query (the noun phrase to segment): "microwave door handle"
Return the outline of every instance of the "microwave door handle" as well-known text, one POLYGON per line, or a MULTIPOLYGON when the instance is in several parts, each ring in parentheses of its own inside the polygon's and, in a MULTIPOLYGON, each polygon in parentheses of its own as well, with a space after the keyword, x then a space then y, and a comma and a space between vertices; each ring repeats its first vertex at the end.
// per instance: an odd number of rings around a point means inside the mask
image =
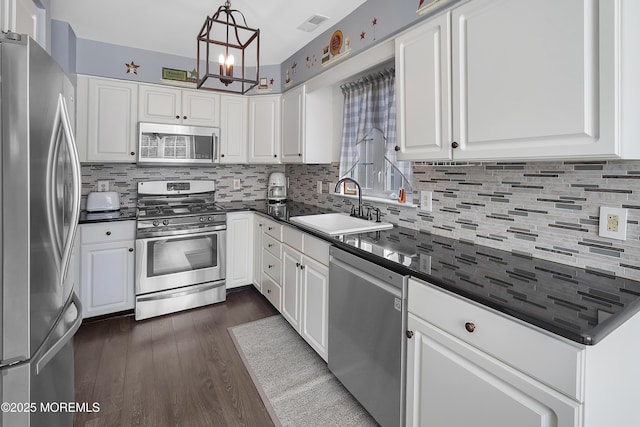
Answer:
POLYGON ((216 163, 220 161, 219 156, 219 135, 216 133, 213 134, 214 142, 214 162, 216 162, 216 163))

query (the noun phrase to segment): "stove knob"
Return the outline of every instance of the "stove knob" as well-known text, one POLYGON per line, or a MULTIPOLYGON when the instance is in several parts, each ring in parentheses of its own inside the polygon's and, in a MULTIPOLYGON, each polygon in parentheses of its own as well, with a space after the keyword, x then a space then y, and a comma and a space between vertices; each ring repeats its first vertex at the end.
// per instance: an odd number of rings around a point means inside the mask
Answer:
POLYGON ((154 220, 152 224, 153 224, 154 227, 156 227, 161 223, 157 220, 154 220))
POLYGON ((213 218, 210 216, 207 218, 207 221, 212 221, 213 218))
POLYGON ((206 218, 204 217, 200 217, 199 220, 200 222, 204 222, 206 218))
POLYGON ((169 221, 170 220, 166 219, 162 221, 163 225, 167 226, 168 224, 169 226, 169 221))

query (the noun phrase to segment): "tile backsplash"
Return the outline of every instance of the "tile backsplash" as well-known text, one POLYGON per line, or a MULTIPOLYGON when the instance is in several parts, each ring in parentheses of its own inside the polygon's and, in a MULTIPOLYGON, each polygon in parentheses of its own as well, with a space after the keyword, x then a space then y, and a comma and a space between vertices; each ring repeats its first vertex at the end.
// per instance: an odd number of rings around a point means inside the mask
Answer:
MULTIPOLYGON (((392 204, 366 203, 381 208, 384 220, 402 226, 505 250, 527 253, 540 258, 640 280, 640 161, 606 161, 572 162, 555 162, 448 164, 415 163, 413 167, 414 181, 413 195, 417 203, 421 190, 433 191, 433 212, 422 212, 418 208, 392 204), (628 213, 627 222, 627 238, 623 241, 600 237, 598 233, 599 210, 601 206, 626 208, 628 213)), ((291 183, 289 190, 290 199, 310 204, 348 212, 351 206, 351 200, 328 194, 328 186, 338 180, 338 163, 327 165, 287 165, 286 173, 291 183), (316 193, 318 179, 324 182, 323 194, 316 193)))
POLYGON ((274 171, 284 172, 284 165, 217 165, 210 167, 142 167, 132 164, 108 163, 110 164, 82 164, 82 207, 84 208, 87 194, 92 191, 97 191, 97 180, 109 180, 110 191, 117 191, 120 195, 122 207, 135 207, 137 195, 137 181, 184 179, 211 179, 216 181, 216 201, 234 201, 266 199, 267 186, 269 174, 274 171), (241 190, 233 190, 233 179, 240 179, 241 190))

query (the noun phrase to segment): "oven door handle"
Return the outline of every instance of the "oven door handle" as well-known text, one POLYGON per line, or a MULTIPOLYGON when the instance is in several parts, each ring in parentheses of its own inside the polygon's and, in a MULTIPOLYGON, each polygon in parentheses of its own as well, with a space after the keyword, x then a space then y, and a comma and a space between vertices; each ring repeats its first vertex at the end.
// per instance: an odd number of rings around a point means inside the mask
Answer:
POLYGON ((154 301, 166 299, 170 299, 189 295, 202 292, 213 289, 226 286, 226 282, 224 280, 209 286, 199 288, 176 292, 170 292, 144 297, 137 297, 137 301, 140 302, 154 301))
POLYGON ((146 243, 147 242, 162 240, 166 240, 186 238, 194 238, 207 236, 214 235, 219 235, 224 232, 226 232, 226 225, 218 230, 211 231, 211 230, 205 232, 170 235, 146 238, 139 238, 135 240, 146 243))

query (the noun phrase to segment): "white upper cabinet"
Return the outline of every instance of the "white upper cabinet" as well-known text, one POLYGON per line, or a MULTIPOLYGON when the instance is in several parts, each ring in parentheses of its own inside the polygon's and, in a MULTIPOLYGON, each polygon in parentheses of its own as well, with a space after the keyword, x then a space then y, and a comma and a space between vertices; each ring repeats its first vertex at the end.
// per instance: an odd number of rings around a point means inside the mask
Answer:
POLYGON ((182 90, 182 123, 188 125, 216 127, 220 126, 220 95, 215 93, 202 90, 182 90))
POLYGON ((306 85, 302 85, 287 92, 282 96, 282 163, 308 163, 319 164, 331 162, 334 148, 332 141, 334 137, 333 126, 334 101, 332 87, 323 87, 308 91, 306 85))
POLYGON ((281 111, 280 113, 281 95, 264 95, 262 96, 252 96, 249 100, 249 163, 280 163, 279 150, 280 152, 280 138, 281 132, 280 125, 281 111))
POLYGON ((418 159, 446 160, 450 158, 451 133, 449 116, 450 86, 450 68, 448 58, 450 46, 450 14, 444 14, 396 38, 396 81, 399 89, 397 95, 397 144, 400 148, 397 158, 403 160, 418 159))
POLYGON ((637 97, 628 94, 637 84, 638 53, 633 52, 632 40, 638 38, 638 30, 632 19, 640 17, 639 6, 633 2, 567 0, 562 2, 547 0, 532 2, 524 0, 471 0, 451 10, 451 48, 446 48, 446 15, 435 18, 400 36, 397 43, 398 93, 399 146, 402 158, 418 160, 494 160, 596 158, 639 158, 640 148, 633 138, 639 129, 629 112, 638 109, 637 97), (451 71, 447 69, 446 54, 450 55, 451 71))
POLYGON ((248 129, 248 98, 243 96, 223 95, 221 97, 221 135, 220 133, 221 144, 220 163, 234 163, 236 164, 247 163, 248 129))
POLYGON ((36 5, 33 0, 0 0, 0 31, 5 32, 11 32, 28 35, 42 46, 46 47, 45 35, 40 31, 42 22, 41 17, 44 17, 44 10, 39 9, 36 5))
POLYGON ((77 114, 77 142, 81 162, 136 162, 138 84, 119 80, 88 77, 79 75, 77 82, 76 110, 77 114))
POLYGON ((39 34, 40 16, 40 12, 32 0, 8 0, 10 2, 15 1, 15 27, 12 31, 28 35, 42 45, 44 41, 44 37, 39 34))
POLYGON ((140 84, 139 89, 139 121, 161 123, 216 127, 220 126, 220 95, 212 92, 188 90, 152 85, 140 84))
POLYGON ((303 85, 287 92, 282 97, 282 163, 303 163, 305 131, 305 86, 303 85))

